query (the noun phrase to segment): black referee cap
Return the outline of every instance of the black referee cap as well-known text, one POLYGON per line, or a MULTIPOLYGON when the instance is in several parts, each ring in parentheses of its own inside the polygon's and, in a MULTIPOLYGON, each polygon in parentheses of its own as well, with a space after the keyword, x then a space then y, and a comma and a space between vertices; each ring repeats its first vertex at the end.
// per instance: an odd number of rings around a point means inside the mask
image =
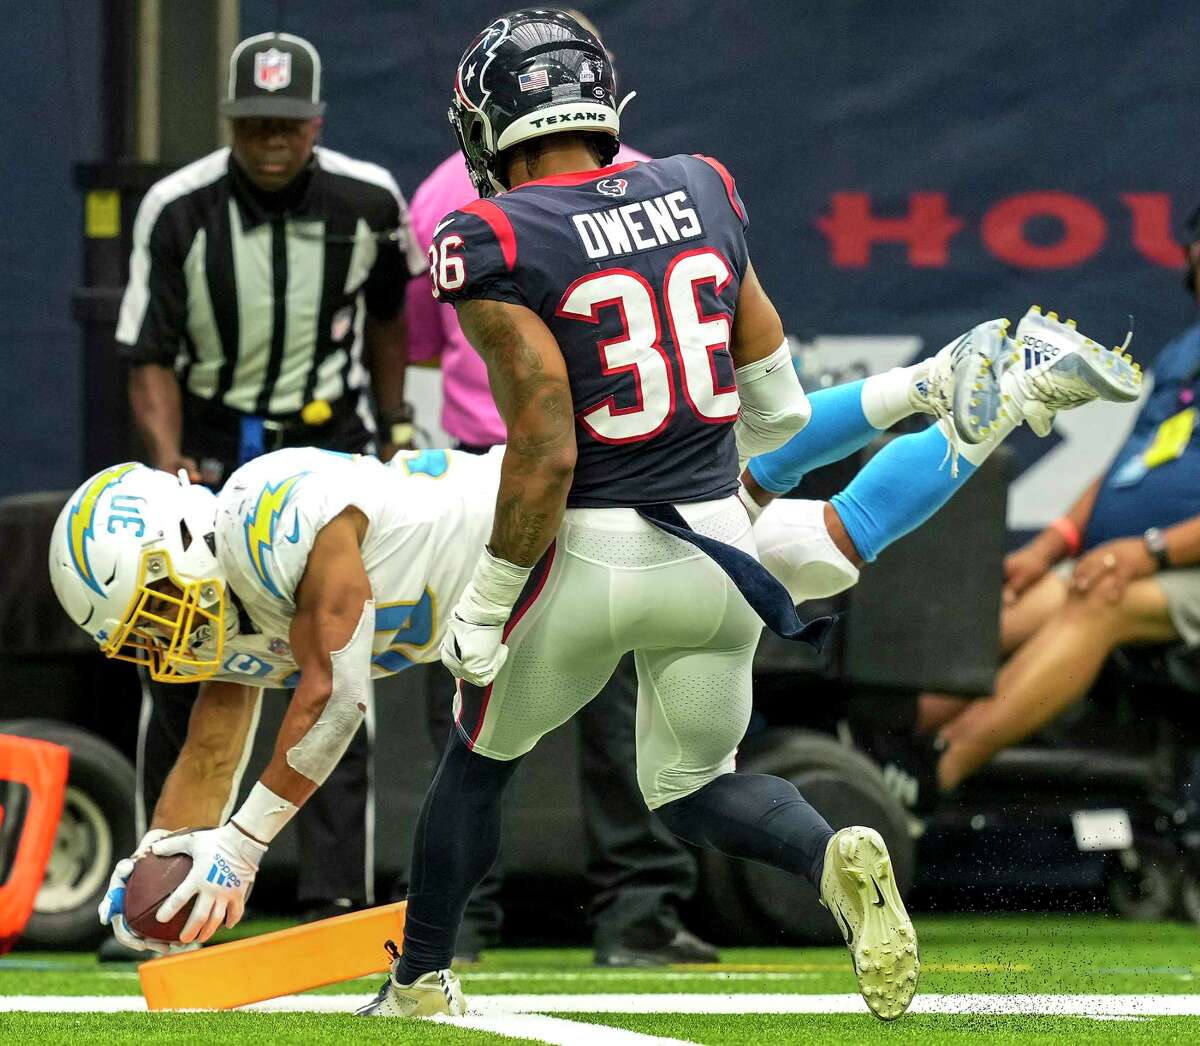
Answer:
POLYGON ((311 43, 299 37, 283 33, 266 33, 247 38, 239 43, 231 55, 227 94, 221 105, 221 113, 228 118, 255 117, 275 117, 289 119, 309 119, 323 114, 325 105, 320 96, 321 66, 319 55, 311 43))

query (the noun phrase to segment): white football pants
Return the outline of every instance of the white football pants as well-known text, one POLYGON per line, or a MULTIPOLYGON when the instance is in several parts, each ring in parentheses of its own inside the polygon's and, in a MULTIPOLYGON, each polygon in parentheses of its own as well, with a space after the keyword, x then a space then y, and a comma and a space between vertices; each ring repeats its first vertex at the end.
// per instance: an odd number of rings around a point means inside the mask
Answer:
MULTIPOLYGON (((506 627, 509 658, 490 687, 480 689, 460 682, 455 708, 459 730, 476 753, 507 761, 529 752, 541 737, 567 721, 602 689, 625 652, 634 651, 639 684, 636 741, 637 772, 641 790, 650 809, 692 793, 733 768, 736 749, 748 724, 752 701, 752 661, 762 624, 721 567, 693 546, 662 531, 628 508, 612 509, 569 509, 553 546, 535 570, 506 627)), ((751 524, 738 498, 677 506, 694 530, 757 555, 751 524)))

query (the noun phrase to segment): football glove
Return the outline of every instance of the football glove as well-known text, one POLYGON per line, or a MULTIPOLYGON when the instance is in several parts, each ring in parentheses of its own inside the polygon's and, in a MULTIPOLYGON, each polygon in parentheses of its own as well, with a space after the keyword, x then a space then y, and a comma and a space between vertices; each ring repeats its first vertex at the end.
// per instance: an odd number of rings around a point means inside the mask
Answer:
POLYGON ((506 661, 508 649, 503 642, 503 629, 508 613, 497 623, 478 623, 465 619, 457 605, 450 615, 441 648, 441 661, 453 676, 478 687, 485 687, 491 683, 506 661))
POLYGON ((150 850, 160 857, 186 853, 193 858, 190 872, 158 909, 155 917, 161 922, 167 922, 177 914, 191 898, 196 897, 196 903, 180 935, 181 942, 207 941, 220 926, 232 927, 243 917, 246 899, 267 846, 249 837, 230 822, 218 828, 171 836, 155 843, 150 850))
POLYGON ((476 686, 487 686, 492 682, 506 661, 508 650, 503 641, 503 629, 533 568, 515 565, 495 556, 485 547, 473 576, 450 615, 441 646, 441 660, 453 676, 476 686))
POLYGON ((103 925, 110 926, 115 937, 125 947, 138 951, 152 951, 162 955, 179 950, 181 946, 168 942, 147 939, 134 932, 127 924, 124 915, 124 901, 128 880, 138 859, 150 852, 150 845, 169 834, 166 829, 152 829, 146 833, 130 856, 119 861, 114 868, 105 895, 98 908, 99 921, 103 925))

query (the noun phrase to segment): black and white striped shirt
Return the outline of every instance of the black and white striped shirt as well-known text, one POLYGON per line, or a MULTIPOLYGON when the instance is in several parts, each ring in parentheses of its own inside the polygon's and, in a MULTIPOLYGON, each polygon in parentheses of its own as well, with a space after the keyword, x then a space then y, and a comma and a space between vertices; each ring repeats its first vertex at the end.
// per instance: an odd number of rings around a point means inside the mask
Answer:
POLYGON ((406 204, 392 176, 384 168, 317 146, 309 169, 293 187, 287 208, 264 209, 261 196, 223 148, 156 182, 142 202, 135 222, 129 281, 121 303, 116 340, 131 362, 176 366, 186 392, 246 414, 273 417, 293 415, 314 399, 334 401, 368 386, 362 359, 364 315, 389 320, 401 306, 407 277, 425 269, 422 255, 411 234, 406 204))

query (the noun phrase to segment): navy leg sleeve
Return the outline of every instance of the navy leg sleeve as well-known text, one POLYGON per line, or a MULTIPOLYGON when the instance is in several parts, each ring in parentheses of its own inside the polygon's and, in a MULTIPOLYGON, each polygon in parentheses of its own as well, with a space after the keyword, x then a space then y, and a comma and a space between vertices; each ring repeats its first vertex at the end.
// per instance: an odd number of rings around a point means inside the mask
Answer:
POLYGON ((751 860, 806 877, 819 891, 826 847, 834 831, 788 780, 768 775, 728 773, 718 777, 694 793, 664 805, 656 811, 669 830, 689 843, 714 849, 728 856, 751 860))
POLYGON ((401 983, 409 983, 425 973, 449 967, 464 909, 472 892, 495 863, 501 843, 501 802, 504 791, 520 760, 498 761, 471 752, 456 730, 451 733, 441 762, 425 798, 415 832, 402 959, 397 976, 401 983))

